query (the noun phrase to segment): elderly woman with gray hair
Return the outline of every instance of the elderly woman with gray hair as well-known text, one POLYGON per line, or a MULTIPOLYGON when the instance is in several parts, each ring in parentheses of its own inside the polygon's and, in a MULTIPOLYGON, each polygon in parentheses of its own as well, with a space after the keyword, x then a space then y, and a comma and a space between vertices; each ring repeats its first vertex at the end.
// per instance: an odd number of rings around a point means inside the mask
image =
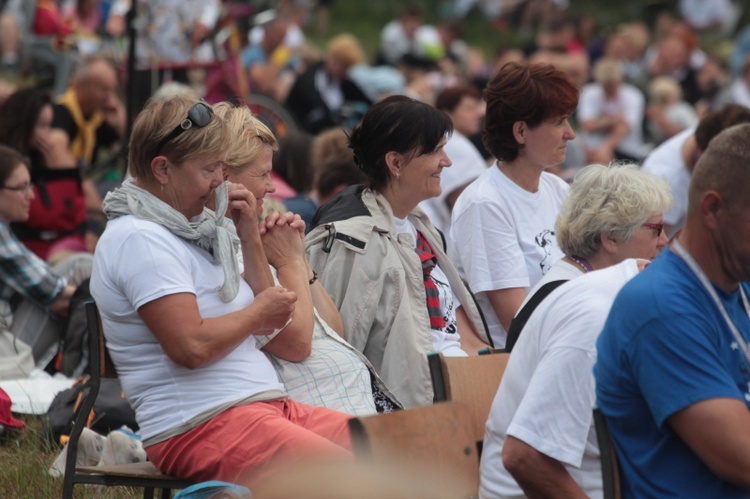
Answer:
POLYGON ((556 222, 557 242, 566 256, 557 261, 531 291, 512 322, 505 349, 511 351, 529 317, 538 304, 559 285, 589 271, 604 268, 628 258, 653 259, 664 248, 668 241, 664 228, 663 213, 672 204, 672 197, 666 184, 661 180, 640 170, 636 164, 621 163, 608 166, 596 164, 584 168, 575 178, 568 197, 562 206, 556 222))
MULTIPOLYGON (((598 447, 591 409, 595 401, 593 367, 596 360, 596 341, 619 289, 649 263, 668 242, 663 230, 663 212, 669 207, 672 198, 664 181, 642 171, 635 165, 610 165, 593 165, 585 168, 576 178, 557 220, 557 238, 566 256, 557 262, 540 282, 542 286, 556 279, 566 282, 542 301, 530 317, 513 351, 492 405, 487 423, 481 465, 480 497, 487 498, 556 497, 603 497, 598 447)), ((541 292, 532 290, 529 305, 541 292)))

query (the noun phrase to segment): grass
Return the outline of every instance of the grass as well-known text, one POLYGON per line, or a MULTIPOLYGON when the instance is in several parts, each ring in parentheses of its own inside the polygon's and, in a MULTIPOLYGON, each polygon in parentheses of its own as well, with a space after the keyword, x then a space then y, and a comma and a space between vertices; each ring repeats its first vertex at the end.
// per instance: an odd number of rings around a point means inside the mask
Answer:
MULTIPOLYGON (((56 478, 49 475, 47 471, 60 450, 43 437, 41 429, 41 418, 33 416, 21 416, 27 425, 18 438, 3 442, 0 447, 0 496, 5 499, 26 499, 60 497, 62 493, 62 477, 56 478)), ((118 499, 142 497, 142 490, 120 487, 112 487, 101 490, 97 490, 90 486, 78 485, 74 488, 76 498, 91 498, 118 499)))

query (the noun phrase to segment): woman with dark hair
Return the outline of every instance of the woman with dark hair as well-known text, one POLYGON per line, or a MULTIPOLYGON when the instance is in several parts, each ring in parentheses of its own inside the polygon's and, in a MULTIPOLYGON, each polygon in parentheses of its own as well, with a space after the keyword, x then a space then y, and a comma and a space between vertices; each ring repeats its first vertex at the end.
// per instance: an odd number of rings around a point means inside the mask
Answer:
POLYGON ((350 186, 319 209, 307 238, 307 253, 312 267, 342 313, 346 340, 365 355, 404 407, 413 407, 432 403, 433 395, 426 354, 435 351, 450 355, 464 355, 482 348, 488 340, 480 311, 444 251, 441 235, 417 206, 421 201, 441 194, 440 173, 452 164, 443 148, 453 128, 448 116, 428 105, 403 96, 392 96, 374 105, 366 113, 361 124, 352 131, 349 141, 357 164, 369 179, 368 186, 350 186))
POLYGON ((46 259, 50 246, 64 238, 75 238, 83 245, 86 211, 81 172, 75 166, 75 161, 65 148, 57 147, 51 137, 51 125, 53 117, 53 109, 50 97, 42 90, 29 88, 16 91, 0 107, 0 143, 16 149, 30 159, 31 179, 34 186, 34 198, 31 205, 28 221, 13 226, 14 231, 22 242, 42 259, 46 259))
POLYGON ((487 106, 483 139, 487 148, 497 159, 497 165, 484 173, 461 194, 453 209, 449 253, 460 273, 477 296, 496 346, 503 347, 510 323, 529 290, 563 254, 556 241, 554 224, 561 205, 567 195, 569 187, 563 180, 544 170, 562 163, 565 159, 567 142, 576 137, 568 119, 577 107, 579 89, 567 74, 549 65, 508 63, 490 81, 484 93, 487 106))

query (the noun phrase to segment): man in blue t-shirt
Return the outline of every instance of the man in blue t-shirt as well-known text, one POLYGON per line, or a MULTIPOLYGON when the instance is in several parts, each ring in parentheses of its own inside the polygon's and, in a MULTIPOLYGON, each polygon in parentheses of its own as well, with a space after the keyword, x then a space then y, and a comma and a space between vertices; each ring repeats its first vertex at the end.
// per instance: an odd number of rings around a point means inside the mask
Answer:
POLYGON ((711 143, 696 165, 690 184, 687 222, 677 241, 643 272, 630 281, 618 295, 597 344, 598 358, 595 368, 597 402, 607 420, 621 465, 624 497, 750 497, 750 348, 750 306, 745 295, 750 295, 750 195, 750 125, 739 125, 720 133, 711 143))

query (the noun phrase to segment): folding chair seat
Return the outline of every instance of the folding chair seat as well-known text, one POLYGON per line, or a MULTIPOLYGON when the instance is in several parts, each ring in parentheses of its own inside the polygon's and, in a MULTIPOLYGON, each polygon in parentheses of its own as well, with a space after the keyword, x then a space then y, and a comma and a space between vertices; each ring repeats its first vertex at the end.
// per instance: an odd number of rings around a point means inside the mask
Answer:
POLYGON ((144 498, 152 498, 156 489, 161 490, 160 497, 169 498, 173 489, 181 489, 190 486, 194 482, 163 474, 150 462, 134 463, 119 465, 76 467, 79 438, 85 426, 99 391, 101 378, 115 378, 117 375, 107 350, 102 330, 100 317, 96 304, 90 301, 86 306, 90 370, 89 393, 84 397, 80 409, 76 415, 68 443, 63 488, 63 499, 72 499, 74 484, 90 484, 110 486, 144 487, 144 498))

